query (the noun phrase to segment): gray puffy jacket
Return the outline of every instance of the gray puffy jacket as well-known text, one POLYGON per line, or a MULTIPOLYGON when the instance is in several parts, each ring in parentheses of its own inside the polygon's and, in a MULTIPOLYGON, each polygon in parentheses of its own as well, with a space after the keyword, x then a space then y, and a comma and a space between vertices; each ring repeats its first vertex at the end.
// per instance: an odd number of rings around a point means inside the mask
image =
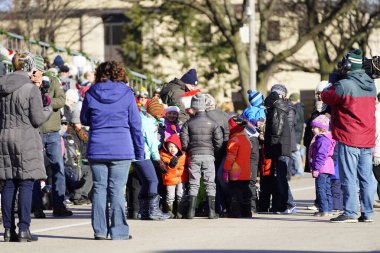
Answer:
POLYGON ((193 155, 214 155, 214 151, 215 152, 219 151, 223 144, 223 134, 218 124, 208 117, 207 118, 206 112, 198 112, 194 117, 187 121, 185 123, 182 127, 180 135, 181 142, 183 150, 192 156, 193 155))
POLYGON ((0 139, 1 143, 0 150, 0 180, 15 179, 27 180, 28 179, 42 179, 46 178, 46 174, 43 156, 43 147, 41 137, 39 133, 38 127, 48 120, 52 112, 52 107, 47 107, 43 108, 40 90, 35 85, 31 83, 27 73, 23 71, 16 71, 5 76, 0 79, 0 139))

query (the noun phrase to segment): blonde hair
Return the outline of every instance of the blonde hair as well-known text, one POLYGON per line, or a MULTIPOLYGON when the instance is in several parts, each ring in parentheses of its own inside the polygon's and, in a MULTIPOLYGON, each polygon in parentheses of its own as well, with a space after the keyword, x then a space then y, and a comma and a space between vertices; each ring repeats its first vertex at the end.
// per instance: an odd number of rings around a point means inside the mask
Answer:
POLYGON ((232 102, 230 101, 226 101, 225 103, 224 101, 221 107, 221 110, 224 112, 228 113, 230 112, 234 112, 234 106, 232 102))

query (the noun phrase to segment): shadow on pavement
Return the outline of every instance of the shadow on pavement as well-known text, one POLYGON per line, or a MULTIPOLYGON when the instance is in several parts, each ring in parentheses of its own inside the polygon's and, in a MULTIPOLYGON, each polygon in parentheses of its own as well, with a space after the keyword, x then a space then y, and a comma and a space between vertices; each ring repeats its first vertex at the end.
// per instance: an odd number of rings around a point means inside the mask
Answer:
MULTIPOLYGON (((239 250, 221 250, 217 249, 219 250, 174 250, 158 251, 156 252, 163 253, 213 253, 219 252, 226 253, 301 253, 299 252, 306 253, 339 253, 343 251, 318 251, 290 250, 239 250)), ((359 252, 362 253, 379 253, 380 251, 361 251, 359 252)), ((345 251, 343 252, 354 253, 358 252, 360 251, 345 251)))

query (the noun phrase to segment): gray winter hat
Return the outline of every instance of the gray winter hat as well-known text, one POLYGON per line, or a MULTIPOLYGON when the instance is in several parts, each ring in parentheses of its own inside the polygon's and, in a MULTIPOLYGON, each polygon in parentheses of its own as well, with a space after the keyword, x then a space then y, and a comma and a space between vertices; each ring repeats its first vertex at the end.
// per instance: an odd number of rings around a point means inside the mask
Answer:
POLYGON ((216 106, 216 102, 214 98, 211 94, 206 93, 205 95, 204 93, 205 99, 206 109, 205 109, 206 111, 215 110, 216 106))
POLYGON ((205 111, 206 107, 206 104, 205 97, 202 93, 198 92, 195 96, 192 97, 191 102, 191 108, 192 108, 198 111, 205 111))
POLYGON ((285 97, 287 96, 287 88, 282 84, 276 84, 272 86, 271 91, 271 92, 275 92, 285 97))

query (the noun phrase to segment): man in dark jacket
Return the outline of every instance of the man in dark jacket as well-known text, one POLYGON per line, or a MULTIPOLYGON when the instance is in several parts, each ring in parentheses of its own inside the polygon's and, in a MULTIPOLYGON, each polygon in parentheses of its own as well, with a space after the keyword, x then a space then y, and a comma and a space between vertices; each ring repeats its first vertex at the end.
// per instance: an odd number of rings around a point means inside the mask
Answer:
POLYGON ((215 197, 216 193, 215 176, 214 154, 219 151, 223 144, 223 135, 219 125, 209 118, 206 114, 205 109, 206 109, 205 96, 198 92, 191 100, 191 109, 195 112, 195 116, 186 122, 183 126, 181 130, 180 136, 183 150, 190 156, 189 177, 189 190, 190 200, 187 218, 192 219, 195 214, 195 210, 196 198, 199 190, 201 174, 202 172, 209 206, 209 213, 208 217, 211 219, 216 218, 215 213, 215 197))
POLYGON ((160 93, 160 97, 164 104, 171 105, 177 105, 180 109, 179 117, 179 121, 183 123, 189 119, 189 115, 186 112, 184 107, 180 102, 182 94, 190 91, 194 90, 198 82, 197 73, 195 69, 191 69, 179 79, 175 78, 175 79, 171 81, 163 87, 160 93))
POLYGON ((265 105, 267 109, 265 133, 265 140, 264 144, 265 148, 265 157, 272 160, 271 175, 267 177, 270 178, 273 185, 273 190, 270 191, 273 195, 272 212, 286 212, 287 210, 288 195, 289 187, 287 179, 287 170, 289 161, 291 154, 291 137, 288 119, 288 104, 285 100, 281 99, 279 94, 276 92, 271 92, 265 100, 265 105))
POLYGON ((339 71, 345 78, 335 82, 321 93, 322 101, 331 107, 331 113, 332 121, 331 125, 333 138, 338 141, 338 153, 340 178, 342 184, 344 213, 335 218, 331 219, 331 222, 343 223, 366 222, 372 222, 374 217, 373 206, 376 184, 372 170, 372 155, 375 144, 376 118, 375 120, 376 90, 374 82, 365 72, 362 68, 362 62, 363 56, 360 48, 347 53, 338 65, 339 71), (360 206, 361 214, 359 218, 358 191, 358 185, 360 189, 360 206))

